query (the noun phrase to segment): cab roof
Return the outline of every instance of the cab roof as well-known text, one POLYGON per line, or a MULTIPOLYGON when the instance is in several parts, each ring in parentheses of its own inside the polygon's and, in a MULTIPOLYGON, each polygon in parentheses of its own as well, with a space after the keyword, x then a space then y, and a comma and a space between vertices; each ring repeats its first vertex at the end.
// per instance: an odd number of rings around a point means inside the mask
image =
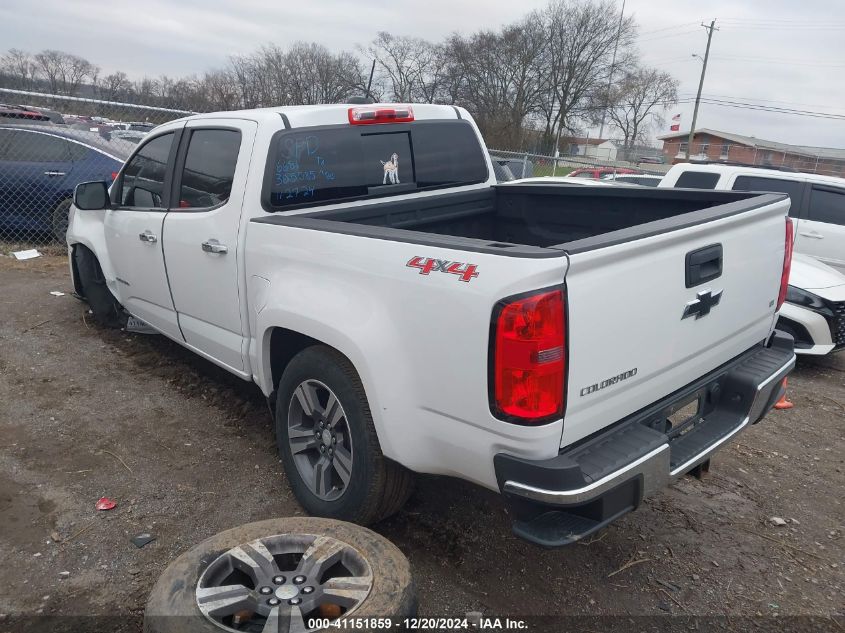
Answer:
POLYGON ((468 113, 461 108, 445 105, 423 104, 375 103, 373 104, 337 104, 315 105, 285 106, 221 112, 204 113, 190 116, 179 120, 193 120, 230 118, 254 120, 258 122, 277 122, 280 118, 287 121, 292 128, 308 127, 349 123, 348 113, 351 108, 367 109, 413 107, 414 120, 452 119, 469 118, 468 113))

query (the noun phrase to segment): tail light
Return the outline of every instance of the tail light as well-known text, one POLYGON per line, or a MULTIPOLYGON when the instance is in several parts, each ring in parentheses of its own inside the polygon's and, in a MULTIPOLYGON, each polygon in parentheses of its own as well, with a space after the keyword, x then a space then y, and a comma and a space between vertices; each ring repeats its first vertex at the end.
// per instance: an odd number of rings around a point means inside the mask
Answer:
POLYGON ((410 122, 414 121, 414 115, 413 110, 410 106, 396 107, 371 107, 355 107, 348 110, 349 123, 358 125, 365 124, 374 124, 391 123, 410 122))
POLYGON ((538 423, 560 418, 564 408, 564 384, 566 356, 564 295, 563 290, 557 289, 505 300, 499 303, 494 311, 491 338, 491 409, 497 417, 511 422, 538 423))
POLYGON ((778 297, 776 310, 780 310, 786 298, 787 293, 792 260, 794 239, 793 224, 791 218, 786 217, 785 241, 784 256, 779 296, 778 297))
POLYGON ((111 181, 114 181, 117 177, 119 172, 115 171, 114 171, 112 172, 111 173, 111 181))

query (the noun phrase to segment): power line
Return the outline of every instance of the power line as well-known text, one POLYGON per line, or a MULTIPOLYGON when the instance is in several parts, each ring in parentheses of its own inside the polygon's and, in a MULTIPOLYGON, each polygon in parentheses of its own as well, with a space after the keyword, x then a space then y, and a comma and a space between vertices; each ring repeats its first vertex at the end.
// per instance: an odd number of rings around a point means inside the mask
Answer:
POLYGON ((799 20, 787 19, 765 18, 719 18, 721 22, 731 22, 751 24, 777 24, 800 25, 817 25, 840 24, 845 24, 845 21, 815 20, 799 20))
POLYGON ((845 67, 845 64, 833 64, 822 62, 818 62, 807 60, 793 60, 785 59, 763 58, 749 57, 726 55, 713 56, 713 59, 725 61, 739 61, 749 63, 758 63, 767 64, 786 65, 809 66, 823 68, 840 68, 845 67))
POLYGON ((660 35, 653 37, 638 39, 639 42, 643 42, 652 41, 687 35, 700 32, 696 29, 692 30, 683 31, 675 33, 671 33, 663 35, 660 35))
POLYGON ((717 105, 759 111, 763 111, 775 113, 803 116, 814 118, 822 118, 834 120, 841 120, 845 121, 845 114, 839 114, 827 112, 813 111, 803 110, 743 102, 706 98, 702 98, 701 101, 710 105, 717 105))
MULTIPOLYGON (((707 98, 722 98, 732 100, 738 100, 754 102, 755 101, 766 103, 771 103, 819 108, 826 108, 831 107, 827 104, 814 104, 799 102, 795 102, 779 100, 764 99, 755 97, 744 97, 740 96, 715 94, 711 93, 701 95, 707 98)), ((693 93, 681 93, 686 96, 683 98, 693 98, 693 93)), ((833 108, 836 109, 840 109, 845 110, 845 108, 833 108)))
POLYGON ((697 26, 699 22, 687 22, 661 28, 645 31, 642 32, 638 35, 646 35, 675 29, 680 28, 691 26, 697 26))

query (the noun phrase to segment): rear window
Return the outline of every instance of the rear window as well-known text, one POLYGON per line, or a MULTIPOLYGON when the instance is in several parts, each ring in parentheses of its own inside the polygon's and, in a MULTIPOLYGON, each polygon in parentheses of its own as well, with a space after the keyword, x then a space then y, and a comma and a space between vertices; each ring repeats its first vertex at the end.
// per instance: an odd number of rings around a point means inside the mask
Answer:
POLYGON ((766 177, 748 176, 738 176, 735 181, 732 189, 739 191, 772 192, 785 193, 789 195, 791 203, 789 215, 797 215, 800 207, 802 194, 804 189, 804 183, 799 181, 766 177))
POLYGON ((810 200, 808 215, 809 220, 845 226, 845 190, 829 189, 825 188, 813 187, 810 200))
POLYGON ((263 201, 268 210, 382 196, 412 191, 479 183, 488 179, 487 163, 474 131, 468 122, 456 120, 361 126, 335 126, 278 132, 273 140, 267 165, 263 201))
POLYGON ((685 171, 679 177, 674 187, 679 188, 714 189, 720 177, 719 173, 692 171, 685 171))

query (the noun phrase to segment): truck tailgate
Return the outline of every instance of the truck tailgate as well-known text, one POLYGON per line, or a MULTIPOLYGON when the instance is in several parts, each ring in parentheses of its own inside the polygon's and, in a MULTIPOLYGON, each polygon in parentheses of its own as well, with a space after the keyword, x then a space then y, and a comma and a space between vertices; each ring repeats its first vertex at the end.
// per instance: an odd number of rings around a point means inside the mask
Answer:
MULTIPOLYGON (((696 224, 680 222, 681 227, 630 241, 616 240, 601 248, 570 251, 570 266, 566 276, 568 320, 568 376, 566 409, 560 446, 569 445, 645 407, 711 371, 767 337, 772 328, 782 271, 787 200, 760 205, 751 200, 747 211, 696 224), (705 261, 717 254, 721 245, 722 274, 697 285, 695 273, 687 280, 688 254, 700 251, 705 261)), ((698 270, 706 274, 710 265, 698 270)))

